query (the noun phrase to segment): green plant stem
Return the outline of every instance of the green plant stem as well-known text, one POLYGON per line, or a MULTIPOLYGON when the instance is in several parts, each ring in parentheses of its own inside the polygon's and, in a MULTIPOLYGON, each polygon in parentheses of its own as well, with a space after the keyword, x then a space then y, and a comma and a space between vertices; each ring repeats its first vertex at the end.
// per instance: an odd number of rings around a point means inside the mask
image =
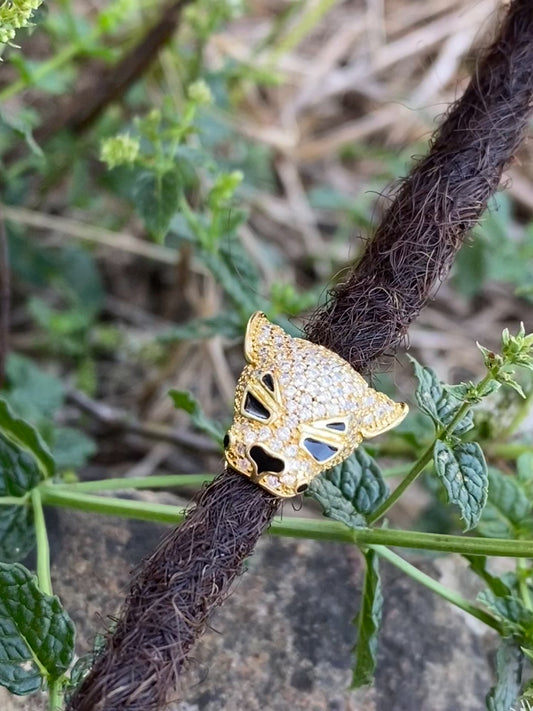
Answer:
MULTIPOLYGON (((31 500, 33 509, 37 554, 37 575, 39 586, 43 593, 49 595, 53 595, 50 568, 50 552, 47 532, 42 503, 41 490, 37 487, 31 491, 31 500)), ((61 679, 48 678, 48 707, 49 711, 58 711, 61 707, 60 689, 61 683, 61 679)))
POLYGON ((49 545, 42 503, 42 499, 39 487, 32 489, 31 498, 33 510, 37 552, 37 575, 40 589, 47 595, 53 595, 50 571, 50 556, 49 545))
POLYGON ((525 606, 528 610, 533 611, 533 603, 527 581, 528 573, 528 565, 525 560, 519 559, 517 562, 517 576, 520 595, 525 606))
POLYGON ((376 544, 399 547, 428 550, 449 553, 455 552, 476 555, 528 558, 533 556, 533 541, 497 539, 417 532, 393 529, 350 529, 340 523, 334 521, 317 519, 292 518, 290 519, 274 519, 269 532, 274 535, 351 543, 359 545, 369 545, 376 544))
POLYGON ((411 468, 411 464, 401 464, 382 470, 382 474, 384 478, 388 478, 397 477, 408 474, 411 468))
POLYGON ((532 453, 533 451, 533 443, 501 443, 497 442, 493 443, 488 442, 483 444, 484 450, 489 458, 497 458, 514 460, 523 454, 532 453))
POLYGON ((141 520, 145 520, 168 524, 176 524, 183 519, 183 510, 171 505, 133 501, 115 497, 99 496, 73 491, 65 487, 51 486, 40 486, 42 500, 44 504, 77 509, 78 510, 141 520))
POLYGON ((65 64, 82 49, 82 45, 78 41, 67 46, 50 59, 42 63, 39 67, 35 69, 30 79, 25 78, 21 78, 16 81, 9 84, 0 92, 0 102, 3 102, 22 91, 30 85, 35 85, 48 74, 65 64))
POLYGON ((15 81, 5 86, 0 92, 0 103, 16 95, 25 89, 30 86, 36 86, 45 76, 66 64, 79 53, 86 51, 86 48, 91 46, 104 32, 98 25, 98 18, 95 26, 85 39, 80 38, 76 41, 70 43, 50 59, 43 62, 34 70, 30 77, 22 77, 15 81))
POLYGON ((499 435, 503 440, 508 439, 512 435, 527 416, 530 413, 533 400, 533 388, 521 402, 520 406, 517 410, 511 422, 499 435))
POLYGON ((103 480, 83 482, 76 482, 55 484, 54 487, 63 490, 67 489, 73 491, 92 492, 137 489, 145 489, 185 486, 199 486, 208 481, 212 480, 215 476, 207 474, 196 474, 192 475, 160 475, 144 477, 120 478, 112 478, 103 480))
MULTIPOLYGON (((467 402, 463 402, 452 419, 446 426, 439 429, 436 435, 431 443, 413 466, 407 475, 386 500, 372 514, 368 519, 369 523, 373 523, 383 517, 388 510, 392 507, 403 494, 409 486, 413 484, 425 468, 433 459, 433 454, 435 443, 439 440, 454 432, 457 425, 463 418, 471 407, 473 403, 467 402)), ((489 372, 480 382, 477 387, 481 393, 491 380, 493 380, 492 376, 489 372)))
POLYGON ((27 501, 27 496, 18 497, 6 496, 4 497, 0 497, 0 506, 7 505, 5 506, 18 505, 24 505, 27 501))
POLYGON ((370 524, 380 519, 396 502, 403 494, 408 487, 416 480, 425 468, 433 459, 433 452, 435 443, 438 438, 437 436, 435 439, 411 468, 407 475, 386 500, 367 518, 370 524))
MULTIPOLYGON (((492 539, 477 537, 448 535, 389 529, 350 529, 342 523, 324 519, 285 518, 274 519, 268 532, 273 535, 320 540, 328 540, 363 545, 375 544, 444 552, 454 552, 477 555, 533 558, 533 541, 521 540, 492 539)), ((71 508, 91 512, 175 525, 183 519, 184 511, 174 506, 126 500, 114 497, 107 497, 75 492, 51 485, 40 487, 43 504, 71 508)))
POLYGON ((48 688, 48 707, 49 711, 60 711, 62 705, 60 691, 60 683, 56 680, 50 680, 48 688))
POLYGON ((469 601, 454 591, 448 588, 421 571, 413 565, 385 546, 378 545, 370 546, 380 557, 385 559, 413 579, 422 584, 444 599, 476 618, 483 622, 501 634, 502 630, 501 624, 490 614, 474 605, 469 601))

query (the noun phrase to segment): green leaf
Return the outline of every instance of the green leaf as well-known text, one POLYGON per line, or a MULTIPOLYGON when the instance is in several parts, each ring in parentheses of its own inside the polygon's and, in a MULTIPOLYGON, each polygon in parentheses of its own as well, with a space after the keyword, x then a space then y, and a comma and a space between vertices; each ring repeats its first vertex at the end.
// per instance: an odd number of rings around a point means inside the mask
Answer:
POLYGON ((478 525, 478 530, 480 534, 487 537, 504 538, 520 538, 533 532, 533 521, 531 515, 531 504, 529 499, 522 487, 520 479, 512 475, 506 475, 491 467, 488 472, 489 482, 489 487, 487 503, 478 525))
POLYGON ((377 555, 374 551, 370 550, 365 553, 366 569, 362 595, 361 606, 357 617, 358 637, 355 649, 356 661, 352 679, 351 688, 358 688, 372 683, 376 665, 378 637, 381 621, 383 600, 379 570, 379 560, 377 555))
POLYGON ((191 419, 194 425, 200 430, 206 433, 222 447, 224 432, 218 423, 207 417, 203 412, 197 400, 187 391, 178 391, 173 389, 168 392, 173 401, 176 408, 183 410, 191 415, 191 419))
POLYGON ((74 428, 66 427, 54 427, 52 434, 53 441, 52 448, 53 454, 57 470, 74 469, 80 469, 96 451, 96 446, 94 441, 84 433, 74 428))
POLYGON ((85 351, 86 346, 84 340, 84 335, 93 324, 94 316, 90 311, 78 304, 66 309, 53 309, 42 299, 33 296, 28 303, 28 309, 32 317, 41 328, 48 332, 48 337, 53 336, 62 342, 66 342, 66 338, 70 336, 77 340, 72 350, 75 354, 85 351))
POLYGON ((442 440, 436 440, 434 451, 434 462, 436 471, 446 490, 450 502, 458 505, 462 517, 466 524, 466 531, 477 525, 487 499, 488 483, 488 475, 487 468, 483 453, 479 445, 475 442, 460 442, 452 447, 442 440))
POLYGON ((516 459, 517 475, 521 486, 529 493, 533 493, 532 489, 533 487, 533 452, 529 452, 521 455, 516 459))
POLYGON ((50 679, 57 679, 66 671, 72 659, 74 638, 74 626, 57 597, 44 594, 38 587, 34 576, 25 568, 19 564, 0 564, 0 627, 2 631, 0 638, 0 685, 4 686, 12 693, 21 695, 33 693, 41 687, 43 677, 50 679))
POLYGON ((488 711, 509 711, 518 698, 520 693, 524 656, 523 652, 517 642, 512 638, 504 638, 498 649, 496 659, 496 667, 497 683, 490 691, 486 699, 487 707, 488 711))
POLYGON ((6 373, 9 383, 9 392, 6 397, 12 409, 21 417, 37 423, 45 418, 49 418, 54 415, 63 403, 65 391, 64 385, 59 379, 37 367, 31 360, 17 354, 10 354, 7 362, 6 373))
POLYGON ((488 608, 493 614, 505 624, 507 634, 516 634, 521 635, 533 631, 533 612, 526 608, 521 599, 515 595, 509 595, 502 597, 498 596, 491 591, 486 589, 481 592, 477 597, 478 601, 488 608))
POLYGON ((25 558, 35 546, 35 533, 33 523, 33 511, 30 506, 22 505, 16 505, 10 506, 2 505, 0 508, 0 561, 8 563, 12 563, 25 558))
POLYGON ((7 438, 0 434, 0 496, 7 496, 20 497, 39 484, 44 477, 41 469, 40 469, 36 460, 32 454, 7 438))
POLYGON ((0 124, 4 124, 14 130, 25 140, 27 145, 35 156, 43 157, 44 153, 33 137, 32 131, 35 126, 36 120, 35 112, 30 109, 17 110, 17 113, 12 115, 8 112, 0 111, 0 124))
POLYGON ((502 579, 492 575, 486 568, 487 560, 486 556, 480 556, 463 554, 463 557, 468 561, 473 572, 475 572, 488 586, 491 591, 498 597, 505 597, 511 594, 511 590, 502 579))
POLYGON ((246 325, 240 317, 233 311, 225 311, 213 317, 193 319, 183 325, 179 325, 171 328, 157 336, 157 340, 164 343, 170 343, 191 340, 204 340, 217 335, 232 339, 242 336, 246 325))
POLYGON ((241 313, 245 312, 249 314, 261 308, 262 300, 257 292, 256 287, 257 281, 253 286, 243 280, 243 275, 247 272, 237 271, 233 263, 229 262, 218 253, 212 252, 205 250, 200 250, 199 256, 206 266, 211 272, 218 284, 222 287, 237 310, 241 313))
MULTIPOLYGON (((357 515, 368 516, 385 500, 389 492, 377 462, 360 446, 342 463, 324 473, 312 482, 310 489, 324 507, 328 506, 334 510, 341 510, 345 513, 348 509, 341 505, 339 499, 346 501, 357 515), (321 487, 321 481, 326 481, 333 486, 321 487)), ((325 512, 328 516, 342 520, 332 514, 325 512)))
POLYGON ((43 440, 40 435, 28 422, 15 416, 4 399, 0 399, 0 432, 14 444, 23 450, 31 453, 37 462, 44 477, 48 478, 53 476, 55 469, 54 461, 48 447, 43 440))
MULTIPOLYGON (((462 403, 460 395, 463 391, 461 387, 449 386, 444 386, 431 368, 421 366, 413 357, 408 356, 414 367, 416 377, 418 381, 418 386, 416 392, 416 398, 419 408, 433 420, 437 428, 448 425, 452 420, 462 403)), ((454 428, 454 434, 460 435, 473 428, 473 415, 471 409, 454 428)))
POLYGON ((317 500, 323 508, 323 512, 326 517, 342 522, 352 529, 367 527, 366 521, 364 517, 356 511, 351 501, 344 496, 339 488, 325 477, 322 475, 315 478, 309 486, 308 494, 317 500))
MULTIPOLYGON (((42 472, 33 455, 18 446, 0 434, 0 496, 7 496, 20 497, 33 488, 43 479, 42 472)), ((31 507, 27 505, 0 505, 0 561, 12 562, 23 559, 33 548, 35 541, 35 537, 33 525, 33 512, 31 507)))
POLYGON ((174 214, 178 209, 181 184, 180 174, 176 169, 159 176, 150 171, 142 171, 137 177, 133 189, 133 202, 147 229, 156 241, 163 242, 174 214))
POLYGON ((61 278, 61 287, 67 291, 72 303, 81 306, 87 317, 93 319, 102 308, 105 298, 105 291, 103 282, 94 257, 87 249, 76 246, 68 246, 60 251, 57 257, 57 265, 60 270, 61 278))

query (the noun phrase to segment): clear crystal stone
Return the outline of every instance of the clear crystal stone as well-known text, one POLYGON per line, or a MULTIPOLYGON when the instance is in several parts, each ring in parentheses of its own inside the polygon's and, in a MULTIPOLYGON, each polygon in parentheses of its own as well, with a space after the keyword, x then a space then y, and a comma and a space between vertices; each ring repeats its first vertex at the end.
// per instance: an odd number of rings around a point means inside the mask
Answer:
POLYGON ((278 478, 272 475, 268 475, 266 478, 267 483, 273 488, 277 488, 279 486, 279 482, 278 478))

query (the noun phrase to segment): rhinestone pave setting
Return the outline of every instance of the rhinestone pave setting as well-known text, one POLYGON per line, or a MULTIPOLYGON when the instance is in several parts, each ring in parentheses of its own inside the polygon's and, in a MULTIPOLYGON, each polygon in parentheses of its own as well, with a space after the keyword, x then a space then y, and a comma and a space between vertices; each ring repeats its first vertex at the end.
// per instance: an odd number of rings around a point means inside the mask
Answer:
POLYGON ((230 467, 250 478, 278 497, 291 497, 305 490, 312 479, 321 472, 342 462, 359 445, 363 438, 375 436, 398 424, 407 414, 408 408, 405 403, 398 403, 369 387, 364 379, 342 358, 329 350, 305 340, 289 336, 279 327, 270 323, 263 313, 257 311, 249 320, 245 340, 246 365, 237 383, 234 410, 234 420, 226 439, 226 461, 230 467))

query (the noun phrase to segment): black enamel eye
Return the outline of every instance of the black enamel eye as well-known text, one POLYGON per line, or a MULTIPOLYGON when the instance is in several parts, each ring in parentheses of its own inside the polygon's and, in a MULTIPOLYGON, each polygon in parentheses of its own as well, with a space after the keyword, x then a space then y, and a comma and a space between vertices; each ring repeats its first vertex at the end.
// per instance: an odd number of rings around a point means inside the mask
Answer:
POLYGON ((224 437, 223 442, 224 449, 228 449, 230 442, 230 440, 229 433, 226 433, 224 437))
POLYGON ((307 438, 303 442, 304 446, 314 459, 319 462, 324 462, 331 458, 338 450, 337 448, 315 439, 307 438))
POLYGON ((273 393, 274 391, 274 381, 272 375, 268 373, 264 375, 263 374, 262 381, 269 390, 273 393))
POLYGON ((250 456, 256 464, 258 473, 270 472, 279 473, 283 471, 284 467, 284 461, 272 455, 260 446, 256 445, 250 449, 250 456))
POLYGON ((297 489, 297 493, 302 493, 308 489, 308 484, 301 484, 297 489))
POLYGON ((270 413, 266 407, 251 393, 247 391, 245 398, 244 407, 244 411, 248 414, 256 418, 264 420, 268 420, 270 417, 270 413))
POLYGON ((329 423, 325 426, 329 429, 330 429, 342 432, 346 431, 346 427, 345 423, 341 422, 338 422, 334 423, 329 423))

